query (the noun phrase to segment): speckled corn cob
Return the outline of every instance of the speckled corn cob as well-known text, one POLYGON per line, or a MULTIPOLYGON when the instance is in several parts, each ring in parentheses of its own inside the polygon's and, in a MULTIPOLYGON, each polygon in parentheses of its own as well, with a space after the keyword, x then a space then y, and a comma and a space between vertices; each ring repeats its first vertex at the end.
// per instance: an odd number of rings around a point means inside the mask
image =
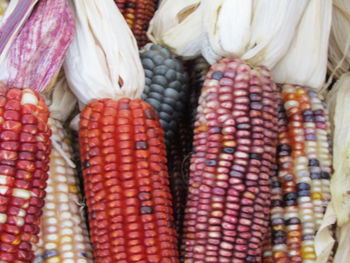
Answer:
POLYGON ((146 80, 146 84, 142 98, 154 107, 159 116, 161 125, 165 132, 165 141, 167 146, 169 146, 177 130, 181 115, 184 111, 184 110, 188 96, 188 76, 180 60, 175 58, 173 54, 167 49, 159 45, 149 44, 140 53, 140 54, 145 71, 146 80))
POLYGON ((325 106, 317 93, 300 86, 284 85, 282 89, 285 112, 280 111, 280 127, 287 127, 279 131, 278 161, 279 165, 278 178, 273 183, 273 195, 271 215, 273 251, 274 262, 278 263, 287 262, 298 262, 311 263, 316 262, 316 257, 314 245, 314 236, 319 228, 322 220, 324 211, 330 199, 329 190, 329 178, 332 171, 330 142, 329 137, 329 125, 325 106))
POLYGON ((105 99, 92 102, 81 112, 80 131, 80 141, 85 190, 89 215, 90 233, 94 251, 94 263, 109 262, 128 263, 126 262, 163 262, 168 263, 177 262, 176 237, 173 221, 171 202, 165 153, 164 135, 156 114, 150 105, 141 100, 121 99, 117 101, 105 99))
POLYGON ((147 33, 146 35, 148 29, 149 23, 152 18, 156 8, 156 4, 154 0, 115 0, 118 7, 132 31, 137 41, 140 48, 144 46, 148 42, 147 33))
POLYGON ((69 140, 59 121, 53 119, 49 119, 49 124, 52 131, 52 139, 54 146, 51 152, 48 185, 46 189, 47 193, 41 223, 41 228, 40 239, 34 263, 46 262, 49 263, 55 262, 70 263, 92 263, 92 251, 86 226, 86 222, 81 210, 82 201, 79 192, 79 187, 71 157, 72 153, 69 140))
POLYGON ((191 159, 189 183, 189 193, 185 212, 183 253, 186 263, 198 262, 233 262, 237 263, 262 262, 262 253, 263 239, 268 231, 270 199, 270 178, 274 170, 277 139, 277 99, 279 94, 275 85, 271 80, 268 71, 264 68, 252 69, 241 61, 237 59, 224 59, 212 66, 207 75, 199 102, 194 134, 194 153, 191 159))
POLYGON ((49 113, 44 101, 42 97, 30 89, 7 88, 1 85, 0 90, 0 262, 21 263, 28 263, 32 262, 34 255, 32 249, 32 244, 38 242, 39 225, 39 221, 42 214, 42 208, 44 204, 46 181, 48 177, 50 146, 50 137, 51 133, 47 124, 49 113))

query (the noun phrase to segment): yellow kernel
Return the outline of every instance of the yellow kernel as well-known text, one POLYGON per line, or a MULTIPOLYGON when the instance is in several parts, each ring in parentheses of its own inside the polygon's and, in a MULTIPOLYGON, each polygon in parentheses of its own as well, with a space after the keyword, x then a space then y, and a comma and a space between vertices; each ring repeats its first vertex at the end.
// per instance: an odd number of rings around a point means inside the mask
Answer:
POLYGON ((19 245, 21 242, 21 240, 18 236, 12 243, 12 245, 19 245))
POLYGON ((306 94, 306 91, 304 89, 300 88, 298 88, 297 90, 296 88, 296 92, 299 96, 300 95, 306 94))
POLYGON ((322 194, 320 193, 315 192, 317 193, 312 193, 311 197, 312 197, 313 200, 322 200, 322 194))
POLYGON ((59 263, 60 262, 60 258, 56 256, 56 257, 49 258, 45 261, 48 263, 59 263))
POLYGON ((316 260, 316 256, 315 253, 310 253, 311 252, 307 253, 302 253, 302 258, 305 260, 316 260))
POLYGON ((78 193, 78 190, 76 186, 72 185, 69 187, 69 192, 72 193, 78 193))
POLYGON ((234 141, 225 141, 224 143, 223 141, 223 146, 228 147, 235 147, 236 146, 236 142, 234 141))

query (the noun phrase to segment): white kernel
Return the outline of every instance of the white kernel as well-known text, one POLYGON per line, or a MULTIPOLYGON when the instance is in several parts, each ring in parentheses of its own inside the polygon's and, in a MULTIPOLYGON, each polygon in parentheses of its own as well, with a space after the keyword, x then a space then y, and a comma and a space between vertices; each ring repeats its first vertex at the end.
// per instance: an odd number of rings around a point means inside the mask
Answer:
MULTIPOLYGON (((75 263, 75 260, 73 259, 65 259, 61 262, 64 263, 75 263)), ((63 257, 66 257, 66 254, 63 254, 63 257)))
POLYGON ((73 235, 73 233, 72 229, 68 228, 64 228, 64 230, 63 228, 61 233, 64 235, 73 235))
POLYGON ((48 224, 57 224, 57 219, 53 217, 52 217, 48 219, 48 224))
POLYGON ((45 229, 47 233, 52 233, 50 234, 54 233, 57 233, 58 232, 58 228, 54 225, 49 225, 49 226, 45 228, 47 229, 45 229))
POLYGON ((21 102, 22 105, 26 104, 30 104, 37 105, 38 103, 38 98, 32 93, 26 92, 22 95, 21 102))
POLYGON ((62 257, 65 258, 73 258, 74 257, 74 253, 72 252, 66 252, 62 254, 62 257))
POLYGON ((16 219, 16 225, 20 227, 24 225, 24 221, 23 217, 15 217, 16 219))
POLYGON ((75 241, 80 242, 84 240, 84 237, 80 234, 76 234, 74 237, 75 241))
POLYGON ((10 178, 8 176, 4 175, 0 175, 0 184, 3 185, 7 185, 7 180, 10 178))
POLYGON ((56 172, 60 174, 65 174, 66 172, 66 168, 65 167, 60 165, 61 166, 56 166, 56 172))
POLYGON ((26 211, 23 209, 19 209, 18 214, 18 216, 23 217, 27 216, 26 215, 26 211))
POLYGON ((71 216, 72 215, 68 212, 65 212, 61 213, 61 218, 64 219, 69 219, 71 216))
POLYGON ((6 222, 7 218, 7 215, 2 213, 0 213, 0 223, 2 223, 2 224, 6 222))
POLYGON ((49 184, 46 188, 46 192, 49 193, 53 192, 54 190, 54 188, 50 185, 49 184))
POLYGON ((56 241, 58 239, 58 235, 56 234, 49 234, 48 236, 47 234, 47 238, 46 236, 47 240, 52 241, 56 241))
POLYGON ((62 236, 61 241, 61 243, 72 243, 72 238, 69 236, 62 236))
POLYGON ((66 184, 59 183, 57 187, 58 191, 63 192, 68 192, 68 185, 66 184))
POLYGON ((73 223, 71 220, 64 220, 61 225, 63 227, 73 227, 74 224, 73 223))
POLYGON ((62 202, 68 202, 69 200, 69 198, 67 194, 65 193, 59 193, 58 196, 59 201, 62 202))
POLYGON ((79 259, 78 258, 77 263, 86 263, 89 262, 85 259, 79 259))
POLYGON ((286 251, 288 250, 286 245, 282 244, 276 244, 278 245, 274 245, 272 248, 273 251, 286 251))
POLYGON ((8 187, 6 186, 0 186, 0 194, 2 195, 6 195, 7 191, 8 191, 8 187))
POLYGON ((55 179, 57 182, 66 183, 67 181, 67 180, 66 176, 63 175, 59 175, 55 177, 55 179))
POLYGON ((57 249, 57 244, 56 243, 46 242, 45 244, 45 248, 46 250, 57 249))
POLYGON ((286 110, 287 110, 293 107, 299 107, 299 102, 294 100, 290 100, 284 103, 284 105, 286 110))

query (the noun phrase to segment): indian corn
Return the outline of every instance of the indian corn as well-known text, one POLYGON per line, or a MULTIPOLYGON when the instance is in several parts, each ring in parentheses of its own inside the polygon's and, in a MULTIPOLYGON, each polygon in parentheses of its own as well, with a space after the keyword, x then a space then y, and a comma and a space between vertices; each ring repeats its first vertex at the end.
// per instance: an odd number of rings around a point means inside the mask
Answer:
POLYGON ((233 262, 237 263, 252 262, 261 262, 263 241, 268 230, 271 189, 270 184, 270 179, 275 167, 275 155, 277 143, 277 105, 279 93, 266 68, 260 67, 252 69, 239 59, 224 59, 212 66, 206 77, 199 101, 194 133, 193 152, 191 160, 189 183, 189 192, 185 212, 183 250, 185 262, 233 262))
POLYGON ((72 151, 68 137, 59 121, 54 119, 50 118, 49 123, 52 133, 53 148, 50 157, 50 166, 47 190, 41 223, 40 241, 37 248, 35 263, 45 262, 80 263, 92 263, 92 252, 85 220, 81 207, 83 203, 75 171, 75 166, 72 162, 72 151))
POLYGON ((81 150, 81 157, 84 179, 84 184, 89 214, 90 233, 93 246, 95 262, 178 262, 176 246, 176 235, 173 223, 171 200, 166 164, 165 147, 163 139, 164 133, 161 128, 156 114, 150 105, 139 99, 132 100, 125 98, 117 101, 110 99, 96 100, 88 104, 81 114, 80 129, 79 133, 81 150))
POLYGON ((178 127, 181 115, 185 108, 188 89, 188 76, 180 60, 174 57, 174 55, 167 49, 159 45, 149 44, 142 50, 140 54, 143 66, 145 70, 146 83, 142 98, 154 107, 159 116, 160 122, 165 132, 165 141, 167 146, 169 146, 172 140, 178 127))
MULTIPOLYGON (((273 179, 271 220, 272 230, 272 250, 273 262, 279 263, 286 262, 300 262, 309 263, 316 262, 315 244, 314 237, 320 227, 326 207, 330 199, 330 192, 329 187, 332 170, 331 157, 331 147, 329 135, 330 128, 324 103, 316 92, 300 86, 284 85, 282 89, 284 110, 280 111, 278 158, 278 176, 273 179)), ((272 254, 268 250, 265 255, 272 254)))
POLYGON ((51 132, 47 123, 49 114, 48 110, 42 97, 34 91, 27 89, 8 88, 4 86, 0 86, 0 133, 0 262, 7 262, 30 263, 35 258, 32 249, 32 244, 38 243, 39 223, 44 203, 46 182, 48 175, 50 149, 51 151, 50 138, 51 132))
POLYGON ((148 42, 149 42, 146 34, 148 29, 149 23, 152 18, 155 11, 156 5, 155 0, 114 0, 125 19, 132 31, 135 37, 140 48, 144 46, 148 42))

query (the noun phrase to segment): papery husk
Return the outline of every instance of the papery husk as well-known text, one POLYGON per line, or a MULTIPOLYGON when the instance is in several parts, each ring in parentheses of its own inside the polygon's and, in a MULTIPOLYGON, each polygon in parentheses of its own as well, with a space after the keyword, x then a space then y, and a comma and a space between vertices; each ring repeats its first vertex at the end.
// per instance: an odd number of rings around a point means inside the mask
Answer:
POLYGON ((65 122, 73 111, 77 103, 77 100, 73 93, 70 91, 63 69, 59 75, 50 93, 46 96, 47 100, 47 104, 50 111, 50 117, 59 121, 62 123, 65 122))
POLYGON ((239 57, 254 66, 264 65, 272 71, 274 80, 280 83, 289 83, 298 84, 316 89, 320 89, 324 83, 327 65, 327 56, 328 42, 331 24, 332 0, 301 0, 297 1, 283 0, 220 0, 184 1, 164 0, 152 21, 149 29, 148 35, 152 41, 170 48, 174 53, 186 59, 201 55, 211 64, 215 63, 223 57, 239 57))
POLYGON ((166 1, 167 0, 161 2, 159 7, 150 23, 147 35, 152 42, 161 45, 167 46, 172 51, 177 54, 181 54, 182 57, 190 59, 197 56, 200 54, 201 46, 201 41, 203 37, 202 32, 202 11, 201 13, 202 4, 200 0, 188 0, 166 1))
POLYGON ((329 57, 328 68, 331 73, 335 78, 339 78, 343 73, 347 72, 350 68, 350 9, 350 1, 346 0, 334 0, 333 3, 332 24, 330 40, 329 45, 329 57))
MULTIPOLYGON (((340 79, 336 83, 328 94, 326 99, 329 109, 329 115, 332 127, 333 137, 333 165, 334 171, 331 178, 331 188, 332 200, 328 207, 330 211, 329 213, 328 210, 323 223, 329 219, 328 225, 330 225, 336 221, 337 221, 337 249, 334 258, 334 263, 348 263, 350 256, 350 176, 350 113, 349 109, 350 101, 350 72, 342 75, 340 79)), ((320 244, 322 239, 323 244, 332 243, 332 239, 328 234, 327 238, 320 239, 318 243, 320 244)), ((317 238, 322 235, 318 232, 317 238)))
POLYGON ((1 0, 0 3, 0 22, 7 8, 9 3, 8 0, 1 0))
POLYGON ((118 99, 123 97, 134 98, 139 98, 143 91, 145 81, 143 68, 139 56, 136 41, 132 33, 119 10, 113 0, 73 0, 76 14, 77 32, 74 40, 69 49, 64 66, 67 80, 70 87, 81 103, 81 107, 92 100, 105 98, 118 99))
MULTIPOLYGON (((5 59, 11 46, 20 30, 30 15, 34 7, 39 0, 12 0, 8 5, 5 12, 1 15, 0 26, 0 64, 5 59)), ((5 7, 5 3, 2 4, 1 8, 5 7)), ((2 0, 2 3, 7 1, 2 0)))
POLYGON ((0 80, 9 86, 23 88, 29 88, 41 92, 50 84, 59 71, 63 63, 66 52, 73 38, 75 31, 74 19, 72 11, 66 0, 41 0, 34 8, 29 18, 21 29, 11 45, 9 50, 0 65, 0 80))
POLYGON ((290 83, 308 86, 317 90, 321 89, 326 76, 327 60, 328 43, 331 24, 332 8, 332 0, 326 0, 320 1, 318 0, 310 0, 301 21, 297 32, 291 45, 286 54, 271 71, 274 80, 279 83, 290 83))

